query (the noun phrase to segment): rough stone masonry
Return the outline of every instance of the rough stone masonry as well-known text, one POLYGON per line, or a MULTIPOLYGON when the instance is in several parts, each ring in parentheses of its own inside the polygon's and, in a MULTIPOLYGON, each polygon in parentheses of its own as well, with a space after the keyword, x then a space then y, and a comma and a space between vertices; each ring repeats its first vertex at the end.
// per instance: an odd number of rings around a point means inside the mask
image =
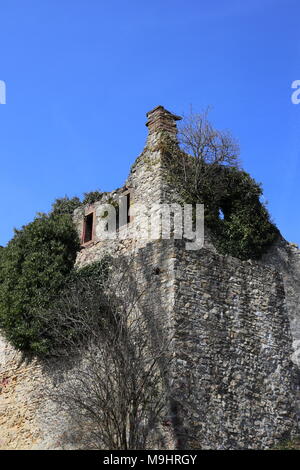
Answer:
MULTIPOLYGON (((241 260, 219 254, 206 236, 204 248, 196 251, 186 251, 183 240, 149 240, 142 237, 145 214, 133 211, 141 204, 146 213, 153 204, 169 203, 177 192, 165 179, 160 140, 166 134, 176 141, 176 122, 181 118, 159 106, 147 113, 149 134, 145 148, 133 165, 125 185, 112 193, 105 193, 101 201, 75 211, 74 220, 82 241, 82 248, 78 255, 77 265, 81 266, 100 259, 105 255, 131 257, 134 277, 142 288, 149 286, 146 301, 154 311, 162 314, 162 325, 168 325, 174 336, 172 344, 173 362, 172 371, 173 403, 171 408, 177 424, 172 431, 166 429, 166 434, 174 436, 168 443, 168 448, 231 449, 268 449, 297 433, 297 368, 300 364, 300 250, 281 238, 259 262, 241 260), (127 230, 133 236, 106 240, 99 238, 99 227, 105 222, 97 209, 105 203, 115 204, 129 194, 132 215, 118 231, 127 230)), ((74 436, 68 424, 68 417, 60 413, 43 395, 43 388, 59 387, 65 365, 53 362, 50 368, 44 368, 38 361, 24 363, 20 354, 15 351, 3 340, 0 344, 0 449, 61 448, 80 448, 80 436, 74 436)))

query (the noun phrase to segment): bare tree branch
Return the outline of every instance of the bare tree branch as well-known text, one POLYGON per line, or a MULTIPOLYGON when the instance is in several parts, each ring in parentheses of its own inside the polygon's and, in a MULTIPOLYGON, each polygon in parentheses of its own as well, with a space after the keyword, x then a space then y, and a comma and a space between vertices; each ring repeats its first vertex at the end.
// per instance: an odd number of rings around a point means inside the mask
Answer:
POLYGON ((167 413, 170 392, 169 377, 172 356, 170 347, 171 341, 170 332, 161 330, 161 320, 145 300, 150 285, 142 289, 133 275, 134 271, 128 262, 119 262, 111 267, 108 279, 86 279, 76 281, 52 307, 51 311, 43 312, 57 344, 53 344, 53 354, 60 356, 73 355, 78 357, 76 367, 66 372, 63 383, 55 390, 51 392, 51 399, 68 412, 76 426, 84 431, 82 436, 80 445, 86 448, 129 449, 142 449, 148 447, 154 435, 160 435, 160 429, 167 413))

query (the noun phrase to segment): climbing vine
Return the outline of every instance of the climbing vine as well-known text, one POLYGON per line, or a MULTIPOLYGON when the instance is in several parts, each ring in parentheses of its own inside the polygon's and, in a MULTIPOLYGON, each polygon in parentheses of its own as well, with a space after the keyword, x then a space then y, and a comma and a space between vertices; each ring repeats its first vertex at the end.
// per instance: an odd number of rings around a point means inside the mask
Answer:
POLYGON ((186 154, 170 139, 166 138, 161 141, 161 147, 167 181, 177 188, 181 202, 190 204, 203 203, 205 207, 205 221, 206 227, 210 232, 216 247, 220 253, 230 255, 242 259, 258 259, 278 237, 279 232, 277 228, 272 222, 266 206, 261 202, 262 188, 248 173, 234 166, 224 165, 217 163, 208 163, 198 158, 186 154))

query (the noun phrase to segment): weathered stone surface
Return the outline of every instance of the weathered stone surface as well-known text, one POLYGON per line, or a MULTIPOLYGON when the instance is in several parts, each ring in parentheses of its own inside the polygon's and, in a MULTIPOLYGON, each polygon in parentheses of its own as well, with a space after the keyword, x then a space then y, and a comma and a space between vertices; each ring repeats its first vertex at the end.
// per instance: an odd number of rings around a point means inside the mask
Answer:
POLYGON ((186 251, 181 247, 176 250, 177 255, 175 265, 177 269, 174 312, 177 338, 175 347, 177 362, 175 366, 176 381, 183 425, 190 443, 203 448, 228 449, 250 449, 272 447, 276 441, 286 437, 295 429, 295 395, 294 368, 291 360, 292 350, 291 337, 287 313, 284 302, 285 296, 282 278, 275 269, 222 256, 205 249, 198 252, 186 251))
POLYGON ((293 356, 293 360, 300 368, 300 251, 297 245, 288 242, 282 238, 280 238, 263 257, 261 262, 275 267, 282 275, 284 283, 285 293, 285 300, 289 316, 293 340, 294 353, 293 356))

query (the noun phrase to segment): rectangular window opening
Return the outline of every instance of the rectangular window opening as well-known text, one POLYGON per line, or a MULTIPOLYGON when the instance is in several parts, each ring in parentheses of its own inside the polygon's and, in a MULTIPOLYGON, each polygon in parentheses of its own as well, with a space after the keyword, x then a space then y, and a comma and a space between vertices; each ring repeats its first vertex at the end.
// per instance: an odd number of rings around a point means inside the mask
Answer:
POLYGON ((130 223, 130 214, 129 216, 130 212, 130 194, 129 192, 126 196, 127 200, 127 224, 130 223))
POLYGON ((84 220, 84 237, 83 242, 86 243, 92 240, 93 238, 93 221, 94 215, 95 214, 91 213, 87 215, 84 220))
POLYGON ((116 213, 117 219, 117 228, 118 230, 120 226, 121 227, 130 223, 130 218, 129 214, 130 208, 130 192, 128 192, 128 193, 121 197, 119 201, 119 206, 117 209, 116 213), (119 208, 120 206, 121 214, 122 212, 122 217, 120 217, 120 213, 119 208))

